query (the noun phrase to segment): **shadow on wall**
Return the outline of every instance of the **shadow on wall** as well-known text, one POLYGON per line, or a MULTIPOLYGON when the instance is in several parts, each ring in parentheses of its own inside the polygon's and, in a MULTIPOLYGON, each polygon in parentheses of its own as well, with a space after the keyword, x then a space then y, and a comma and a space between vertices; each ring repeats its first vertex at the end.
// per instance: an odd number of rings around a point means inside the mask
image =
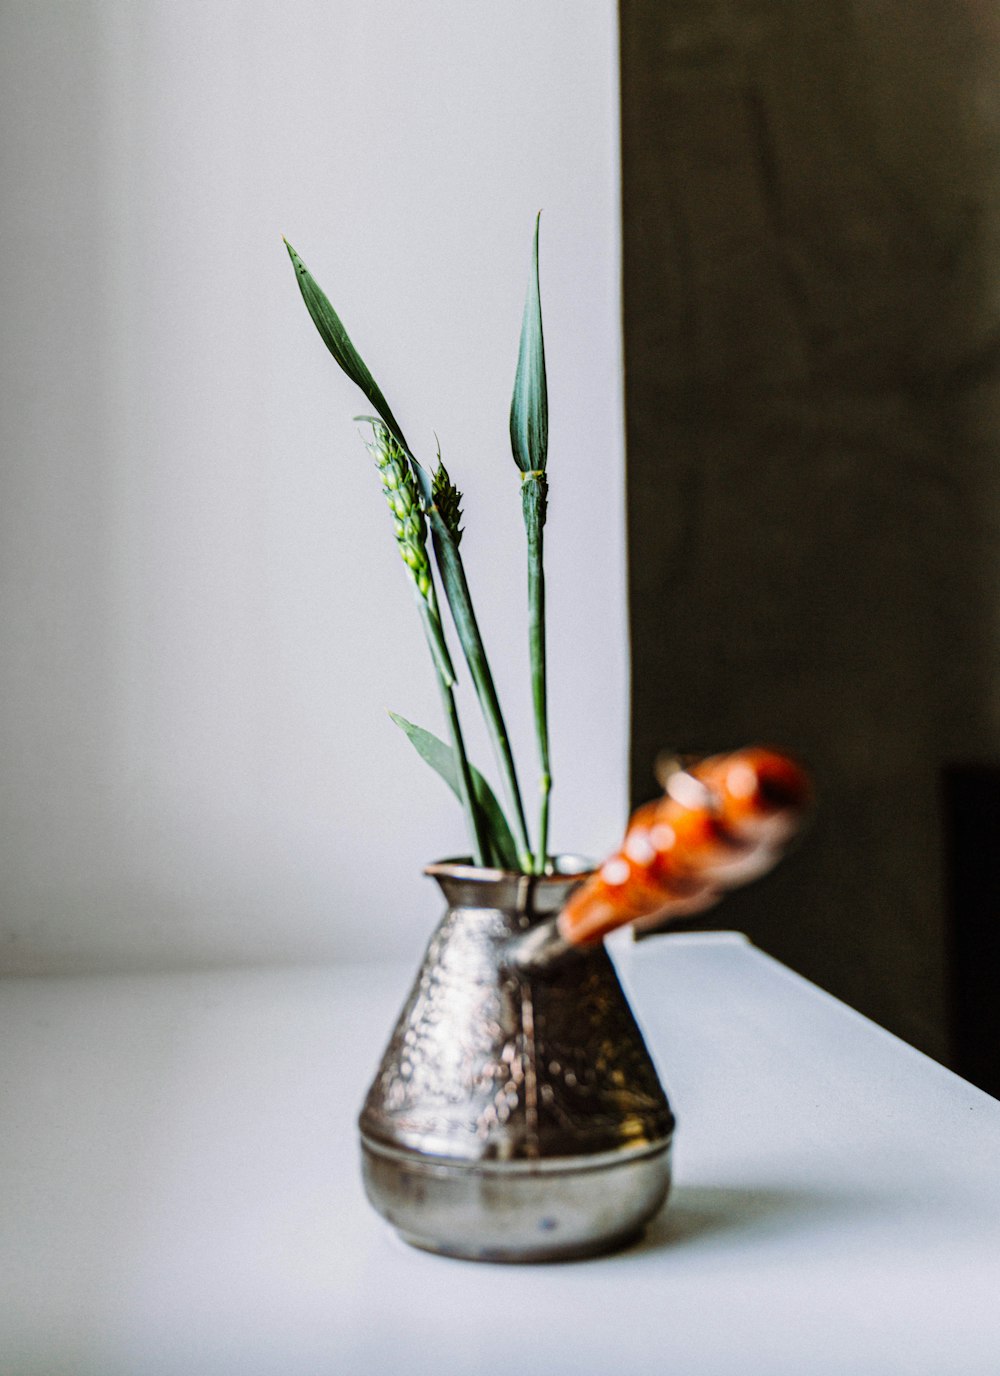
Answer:
POLYGON ((822 806, 806 843, 770 880, 727 901, 724 922, 926 1051, 946 1060, 950 1035, 948 928, 939 777, 949 763, 1000 756, 1000 34, 990 7, 962 0, 915 6, 896 0, 876 6, 772 0, 722 8, 684 0, 665 9, 623 0, 621 50, 634 800, 653 794, 652 759, 665 746, 702 752, 765 739, 799 752, 815 771, 822 806))

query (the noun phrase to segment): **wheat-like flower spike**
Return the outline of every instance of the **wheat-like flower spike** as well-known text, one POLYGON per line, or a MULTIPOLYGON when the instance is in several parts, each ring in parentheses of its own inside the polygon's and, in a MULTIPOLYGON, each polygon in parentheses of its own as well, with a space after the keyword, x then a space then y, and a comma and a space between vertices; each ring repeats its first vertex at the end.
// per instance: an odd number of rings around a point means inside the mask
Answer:
POLYGON ((447 529, 450 533, 456 545, 460 543, 463 532, 460 524, 463 514, 461 504, 463 495, 452 482, 439 454, 437 468, 433 476, 432 488, 435 504, 447 529))
POLYGON ((422 598, 430 603, 433 595, 432 578, 426 543, 427 529, 414 478, 404 452, 385 425, 372 423, 373 441, 367 445, 382 476, 383 492, 394 518, 394 531, 401 556, 422 598))

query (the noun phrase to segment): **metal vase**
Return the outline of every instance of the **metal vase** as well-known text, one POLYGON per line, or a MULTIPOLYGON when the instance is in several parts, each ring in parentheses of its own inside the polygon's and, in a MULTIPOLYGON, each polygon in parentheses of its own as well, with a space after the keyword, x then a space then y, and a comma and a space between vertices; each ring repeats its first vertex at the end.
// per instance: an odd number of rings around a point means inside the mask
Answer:
POLYGON ((633 1240, 662 1205, 669 1190, 673 1115, 611 962, 601 945, 540 975, 521 972, 508 958, 510 943, 559 910, 586 870, 564 857, 553 876, 533 877, 449 862, 428 866, 448 902, 370 1089, 359 1120, 365 1189, 371 1202, 408 1243, 446 1255, 490 1261, 537 1261, 593 1255, 633 1240))

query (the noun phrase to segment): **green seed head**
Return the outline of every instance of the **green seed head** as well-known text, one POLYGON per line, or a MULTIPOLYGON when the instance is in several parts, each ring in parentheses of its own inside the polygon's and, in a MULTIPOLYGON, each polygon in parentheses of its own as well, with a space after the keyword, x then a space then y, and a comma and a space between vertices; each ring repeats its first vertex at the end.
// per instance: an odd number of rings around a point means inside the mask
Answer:
POLYGON ((463 512, 461 506, 462 494, 452 482, 444 465, 440 458, 432 483, 432 491, 437 509, 444 523, 458 546, 463 532, 460 525, 463 512))
POLYGON ((422 596, 429 600, 433 594, 429 562, 426 549, 426 525, 414 478, 407 457, 385 426, 372 422, 373 439, 367 446, 372 454, 382 479, 383 492, 393 516, 393 529, 401 556, 422 596))

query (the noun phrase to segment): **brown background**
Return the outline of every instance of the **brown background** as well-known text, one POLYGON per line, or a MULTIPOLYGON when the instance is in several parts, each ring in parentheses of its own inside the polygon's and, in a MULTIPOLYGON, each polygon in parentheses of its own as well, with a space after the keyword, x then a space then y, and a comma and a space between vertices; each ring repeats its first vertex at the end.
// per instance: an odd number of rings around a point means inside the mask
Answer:
POLYGON ((625 327, 633 701, 633 795, 652 796, 651 760, 663 746, 707 752, 761 738, 788 746, 806 758, 817 778, 822 805, 806 842, 771 879, 728 900, 724 921, 928 1052, 946 1059, 952 1034, 950 935, 940 771, 952 761, 995 759, 1000 741, 1000 42, 992 4, 893 0, 857 6, 838 0, 675 0, 667 5, 624 0, 621 7, 625 327))

